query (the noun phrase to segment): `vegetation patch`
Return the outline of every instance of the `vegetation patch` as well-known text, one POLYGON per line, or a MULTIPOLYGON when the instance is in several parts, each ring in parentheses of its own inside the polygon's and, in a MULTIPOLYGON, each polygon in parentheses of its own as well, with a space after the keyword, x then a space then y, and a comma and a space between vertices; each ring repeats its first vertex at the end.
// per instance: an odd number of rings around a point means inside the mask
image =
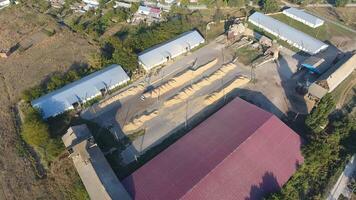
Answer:
POLYGON ((335 183, 338 177, 343 170, 348 160, 356 151, 356 122, 355 118, 349 115, 345 115, 338 117, 328 115, 332 112, 334 103, 330 95, 326 95, 312 111, 310 115, 306 118, 305 124, 306 126, 305 130, 310 130, 305 133, 305 144, 303 147, 304 162, 297 171, 278 193, 270 194, 267 199, 272 200, 317 199, 322 199, 326 198, 327 193, 335 183), (320 120, 320 124, 315 121, 316 119, 320 120), (320 125, 326 126, 323 130, 320 125))
POLYGON ((275 14, 277 15, 272 15, 270 16, 286 24, 309 35, 322 41, 325 41, 330 39, 330 37, 328 34, 327 28, 328 24, 327 22, 323 25, 319 27, 315 28, 313 28, 302 23, 287 16, 283 14, 275 14))
POLYGON ((253 63, 252 62, 258 58, 262 55, 264 55, 257 49, 255 49, 250 46, 245 46, 247 47, 243 47, 236 50, 236 55, 238 56, 238 60, 245 65, 249 65, 253 63))

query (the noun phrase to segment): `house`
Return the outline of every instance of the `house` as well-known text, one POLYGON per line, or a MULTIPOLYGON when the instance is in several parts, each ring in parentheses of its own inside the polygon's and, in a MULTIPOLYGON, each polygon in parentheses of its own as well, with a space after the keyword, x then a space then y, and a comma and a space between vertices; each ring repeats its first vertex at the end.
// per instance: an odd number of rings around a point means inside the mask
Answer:
POLYGON ((48 0, 51 4, 51 6, 55 8, 59 8, 63 7, 64 3, 65 5, 65 0, 48 0))
POLYGON ((338 85, 354 72, 356 65, 356 55, 353 55, 345 61, 345 59, 341 60, 323 74, 313 83, 312 83, 308 89, 308 94, 307 94, 309 98, 315 100, 319 100, 328 93, 332 92, 338 85))
POLYGON ((298 135, 274 115, 259 108, 237 97, 200 124, 121 182, 134 200, 165 200, 169 199, 192 200, 229 200, 261 199, 268 193, 278 191, 289 179, 303 161, 301 150, 302 140, 298 135))
POLYGON ((296 20, 313 28, 316 28, 321 26, 324 24, 324 20, 321 19, 302 10, 295 8, 289 8, 284 10, 283 9, 283 14, 287 15, 287 16, 292 18, 296 20))
POLYGON ((260 37, 259 42, 260 44, 267 47, 271 47, 273 44, 271 39, 265 36, 261 36, 263 37, 260 37))
POLYGON ((73 161, 75 167, 89 195, 92 200, 130 200, 132 199, 119 181, 106 159, 104 155, 96 143, 87 126, 85 125, 71 126, 62 138, 64 144, 70 154, 69 156, 73 161))
POLYGON ((32 106, 41 110, 44 119, 55 116, 64 112, 68 110, 74 109, 78 109, 86 102, 94 98, 102 95, 104 96, 109 91, 115 88, 128 82, 130 79, 124 70, 118 65, 112 65, 101 70, 91 74, 81 79, 67 85, 61 88, 49 93, 31 102, 32 106))
POLYGON ((84 10, 89 11, 87 10, 93 9, 97 9, 99 6, 99 1, 97 0, 82 0, 86 5, 84 6, 84 10))
POLYGON ((1 9, 10 5, 11 1, 10 3, 10 0, 0 0, 0 9, 1 9))
POLYGON ((147 71, 148 71, 155 67, 165 63, 170 60, 178 56, 190 51, 201 44, 205 43, 205 40, 201 34, 196 30, 191 30, 193 31, 186 32, 171 40, 153 47, 142 52, 138 56, 139 64, 147 71))
POLYGON ((147 6, 141 6, 143 5, 139 6, 138 11, 137 9, 137 13, 148 16, 159 19, 160 17, 161 19, 161 10, 158 8, 147 6))
POLYGON ((292 27, 264 14, 256 12, 249 17, 248 21, 254 25, 275 36, 293 46, 309 54, 314 55, 326 49, 328 45, 312 37, 307 34, 292 27))
POLYGON ((132 4, 131 3, 115 1, 115 5, 112 7, 116 8, 120 7, 125 8, 131 8, 132 6, 132 4))

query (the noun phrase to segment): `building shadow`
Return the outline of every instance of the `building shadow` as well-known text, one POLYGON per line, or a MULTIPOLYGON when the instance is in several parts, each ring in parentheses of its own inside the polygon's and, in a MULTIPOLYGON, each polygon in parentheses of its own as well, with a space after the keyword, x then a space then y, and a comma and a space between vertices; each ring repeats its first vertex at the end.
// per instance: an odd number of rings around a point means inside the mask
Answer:
POLYGON ((277 62, 276 61, 277 69, 278 73, 281 79, 281 86, 283 89, 289 104, 288 112, 292 112, 296 113, 307 114, 308 112, 308 108, 305 100, 303 95, 298 94, 296 90, 297 86, 297 80, 294 79, 290 77, 292 77, 294 73, 292 72, 291 68, 288 63, 283 56, 280 56, 277 62), (287 75, 292 75, 289 77, 285 75, 287 75))

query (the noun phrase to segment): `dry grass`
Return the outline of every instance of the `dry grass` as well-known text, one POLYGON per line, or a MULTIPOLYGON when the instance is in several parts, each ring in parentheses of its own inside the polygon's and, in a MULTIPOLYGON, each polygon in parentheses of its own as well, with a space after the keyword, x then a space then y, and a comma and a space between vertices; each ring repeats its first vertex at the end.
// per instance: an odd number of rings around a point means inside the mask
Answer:
POLYGON ((1 135, 0 144, 0 199, 76 199, 81 198, 80 191, 77 186, 78 175, 72 166, 68 165, 68 161, 59 161, 51 165, 47 177, 41 179, 37 178, 33 160, 24 154, 24 150, 20 143, 20 139, 16 130, 14 114, 11 108, 18 100, 22 91, 41 82, 50 76, 53 72, 64 72, 73 67, 78 66, 78 63, 86 63, 86 58, 89 53, 97 51, 97 47, 88 43, 82 36, 72 33, 68 29, 60 27, 57 24, 51 17, 36 13, 26 8, 16 6, 0 11, 0 41, 6 41, 10 43, 17 43, 42 30, 43 26, 54 28, 56 29, 56 34, 50 37, 46 37, 25 51, 22 52, 16 51, 6 59, 0 59, 0 91, 2 95, 0 97, 0 131, 1 135), (70 191, 69 187, 74 186, 75 191, 70 191))
POLYGON ((327 18, 333 20, 338 21, 352 28, 356 29, 356 8, 354 7, 341 7, 337 8, 309 8, 307 9, 327 18))

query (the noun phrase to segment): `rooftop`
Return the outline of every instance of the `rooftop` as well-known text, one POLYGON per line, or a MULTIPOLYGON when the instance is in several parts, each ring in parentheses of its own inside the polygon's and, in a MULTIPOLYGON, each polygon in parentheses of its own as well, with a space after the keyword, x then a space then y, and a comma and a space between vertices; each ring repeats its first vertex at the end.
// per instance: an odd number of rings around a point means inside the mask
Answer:
POLYGON ((327 49, 315 55, 312 55, 302 62, 302 66, 305 67, 311 71, 312 71, 318 74, 321 74, 328 70, 332 65, 333 62, 336 58, 338 54, 338 49, 337 51, 336 47, 330 45, 327 49))
POLYGON ((261 199, 266 193, 278 190, 290 177, 296 169, 298 164, 304 162, 300 151, 301 141, 300 137, 273 115, 241 99, 236 98, 169 147, 132 174, 124 179, 122 183, 133 199, 140 200, 192 199, 197 200, 202 199, 206 200, 213 199, 223 200, 228 199, 261 199))
POLYGON ((325 22, 324 21, 317 17, 308 13, 303 10, 298 9, 294 8, 290 8, 285 10, 282 12, 288 16, 292 17, 297 20, 302 22, 308 25, 312 25, 312 27, 316 27, 321 25, 325 22))
POLYGON ((157 45, 140 53, 138 57, 140 62, 147 71, 151 69, 168 61, 167 57, 171 59, 180 55, 183 53, 188 51, 192 49, 205 42, 205 40, 199 32, 194 30, 182 34, 175 38, 162 44, 157 45))
POLYGON ((73 108, 73 103, 83 103, 88 100, 96 96, 101 94, 101 89, 109 90, 115 87, 125 83, 130 80, 130 79, 123 69, 118 65, 112 65, 101 70, 91 74, 81 79, 67 85, 59 89, 49 93, 31 102, 32 106, 39 108, 42 112, 44 118, 46 118, 60 114, 69 109, 73 108))
POLYGON ((256 12, 249 17, 249 21, 255 25, 276 36, 301 50, 313 55, 318 53, 328 47, 328 45, 314 38, 309 35, 294 28, 275 19, 262 13, 256 12))
POLYGON ((70 156, 73 160, 74 164, 83 183, 88 192, 91 199, 96 200, 109 200, 113 199, 128 200, 132 199, 130 197, 119 181, 100 149, 94 141, 89 130, 86 125, 78 125, 70 128, 66 134, 62 138, 66 146, 67 147, 72 149, 70 156), (85 135, 90 137, 88 138, 83 138, 77 141, 75 145, 67 146, 68 142, 70 144, 74 144, 67 139, 71 137, 67 135, 85 135))

